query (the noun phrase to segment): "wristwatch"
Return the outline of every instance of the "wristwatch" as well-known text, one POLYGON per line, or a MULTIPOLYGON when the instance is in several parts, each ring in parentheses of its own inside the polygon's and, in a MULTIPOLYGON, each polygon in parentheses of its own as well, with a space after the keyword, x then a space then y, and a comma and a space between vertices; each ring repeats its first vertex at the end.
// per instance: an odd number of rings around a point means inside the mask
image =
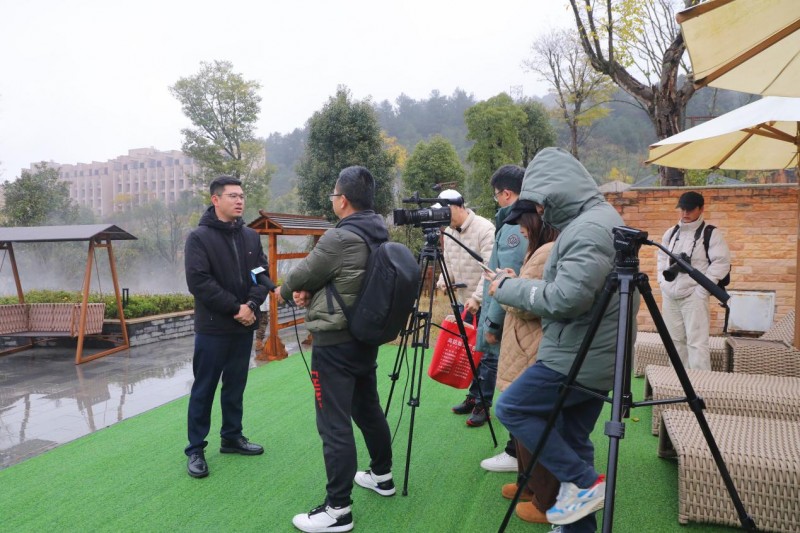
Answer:
POLYGON ((255 302, 251 301, 248 301, 246 305, 251 309, 254 314, 255 314, 258 308, 258 307, 255 302))

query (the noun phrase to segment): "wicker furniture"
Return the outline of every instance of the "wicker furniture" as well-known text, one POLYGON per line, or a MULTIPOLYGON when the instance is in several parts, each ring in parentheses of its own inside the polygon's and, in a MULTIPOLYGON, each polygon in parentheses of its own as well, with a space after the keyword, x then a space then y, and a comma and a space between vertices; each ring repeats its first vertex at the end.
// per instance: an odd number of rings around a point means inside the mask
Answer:
MULTIPOLYGON (((36 304, 18 304, 0 305, 0 336, 18 336, 37 337, 66 336, 77 337, 79 332, 81 304, 65 303, 38 303, 36 304)), ((89 303, 87 307, 86 329, 85 334, 97 334, 102 332, 105 304, 101 303, 89 303)))
MULTIPOLYGON (((783 376, 739 374, 687 369, 688 376, 698 396, 704 399, 706 406, 706 413, 716 413, 759 417, 767 419, 792 421, 800 423, 800 378, 783 376)), ((661 400, 686 396, 673 368, 651 365, 646 369, 645 397, 650 397, 654 400, 661 400)), ((654 405, 652 411, 652 434, 658 435, 662 411, 672 409, 690 412, 686 402, 678 404, 654 405)))
MULTIPOLYGON (((800 423, 741 416, 708 413, 706 417, 738 493, 748 513, 752 516, 759 531, 800 532, 800 423)), ((663 423, 659 438, 659 456, 664 457, 677 457, 679 498, 678 521, 683 524, 693 521, 740 526, 737 514, 694 415, 690 412, 668 409, 662 413, 663 423)))
POLYGON ((800 377, 800 352, 793 347, 795 314, 792 310, 760 337, 755 339, 730 337, 726 340, 732 351, 732 368, 734 372, 753 374, 768 374, 800 377))
MULTIPOLYGON (((638 332, 634 352, 634 376, 643 376, 648 365, 670 366, 670 362, 665 348, 658 332, 638 332)), ((717 336, 711 336, 709 340, 710 356, 712 370, 722 372, 730 372, 730 353, 725 341, 725 337, 717 336)))

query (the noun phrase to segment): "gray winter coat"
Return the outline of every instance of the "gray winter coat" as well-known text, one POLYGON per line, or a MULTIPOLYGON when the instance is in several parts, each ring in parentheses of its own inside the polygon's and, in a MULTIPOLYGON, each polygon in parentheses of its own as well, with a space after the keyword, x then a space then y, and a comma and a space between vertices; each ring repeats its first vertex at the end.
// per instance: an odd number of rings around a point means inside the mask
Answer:
MULTIPOLYGON (((622 217, 604 198, 594 180, 580 163, 566 151, 558 148, 547 148, 538 153, 526 170, 520 198, 533 201, 544 206, 543 219, 561 230, 545 266, 542 280, 506 279, 494 295, 498 302, 530 311, 542 318, 543 335, 538 352, 538 360, 549 368, 565 375, 569 372, 596 308, 608 274, 612 271, 615 253, 611 228, 623 225, 622 217)), ((606 310, 577 378, 578 383, 590 388, 606 391, 612 388, 620 298, 614 294, 606 310)), ((638 293, 635 298, 634 315, 638 309, 638 293)))

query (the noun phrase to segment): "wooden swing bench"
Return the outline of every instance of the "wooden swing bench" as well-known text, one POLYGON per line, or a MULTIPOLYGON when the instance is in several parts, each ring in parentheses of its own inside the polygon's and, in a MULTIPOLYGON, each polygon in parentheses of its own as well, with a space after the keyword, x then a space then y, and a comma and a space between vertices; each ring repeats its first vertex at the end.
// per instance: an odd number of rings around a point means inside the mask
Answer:
MULTIPOLYGON (((9 337, 78 337, 79 327, 81 304, 73 303, 39 303, 29 304, 14 304, 0 305, 0 336, 9 337)), ((87 308, 87 318, 85 332, 88 335, 98 334, 102 332, 105 303, 88 303, 87 308)))
POLYGON ((30 339, 29 343, 0 351, 0 356, 32 348, 37 344, 58 337, 68 337, 77 339, 75 364, 80 364, 130 347, 112 248, 110 240, 135 239, 137 238, 113 225, 80 225, 76 226, 56 226, 0 228, 0 251, 5 250, 13 273, 19 304, 0 304, 0 337, 26 337, 30 339), (60 242, 66 241, 89 241, 89 247, 83 286, 81 303, 26 303, 14 254, 13 243, 60 242), (113 347, 83 357, 84 340, 88 336, 101 337, 109 341, 115 339, 102 336, 105 303, 89 303, 88 298, 93 261, 96 248, 103 248, 107 250, 118 310, 122 334, 113 347))

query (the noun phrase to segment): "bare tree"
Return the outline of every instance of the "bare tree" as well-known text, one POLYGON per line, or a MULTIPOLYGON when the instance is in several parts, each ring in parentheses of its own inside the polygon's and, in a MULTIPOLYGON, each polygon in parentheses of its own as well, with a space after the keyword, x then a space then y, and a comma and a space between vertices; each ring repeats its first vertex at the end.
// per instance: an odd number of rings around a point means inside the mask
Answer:
POLYGON ((552 31, 536 40, 531 47, 532 57, 522 63, 527 70, 538 73, 549 85, 549 92, 555 96, 559 111, 559 116, 566 124, 570 133, 570 152, 579 159, 578 149, 585 141, 591 129, 592 124, 609 113, 609 109, 601 105, 609 100, 614 89, 614 85, 609 77, 593 68, 575 36, 566 29, 552 31))
MULTIPOLYGON (((695 91, 686 65, 682 60, 686 46, 675 17, 676 9, 696 4, 699 0, 570 0, 581 44, 595 70, 607 75, 621 88, 633 97, 651 119, 659 140, 681 132, 684 122, 686 105, 695 91), (686 80, 679 86, 678 77, 680 70, 687 74, 686 80)), ((660 167, 662 185, 684 185, 684 176, 682 170, 660 167)))

